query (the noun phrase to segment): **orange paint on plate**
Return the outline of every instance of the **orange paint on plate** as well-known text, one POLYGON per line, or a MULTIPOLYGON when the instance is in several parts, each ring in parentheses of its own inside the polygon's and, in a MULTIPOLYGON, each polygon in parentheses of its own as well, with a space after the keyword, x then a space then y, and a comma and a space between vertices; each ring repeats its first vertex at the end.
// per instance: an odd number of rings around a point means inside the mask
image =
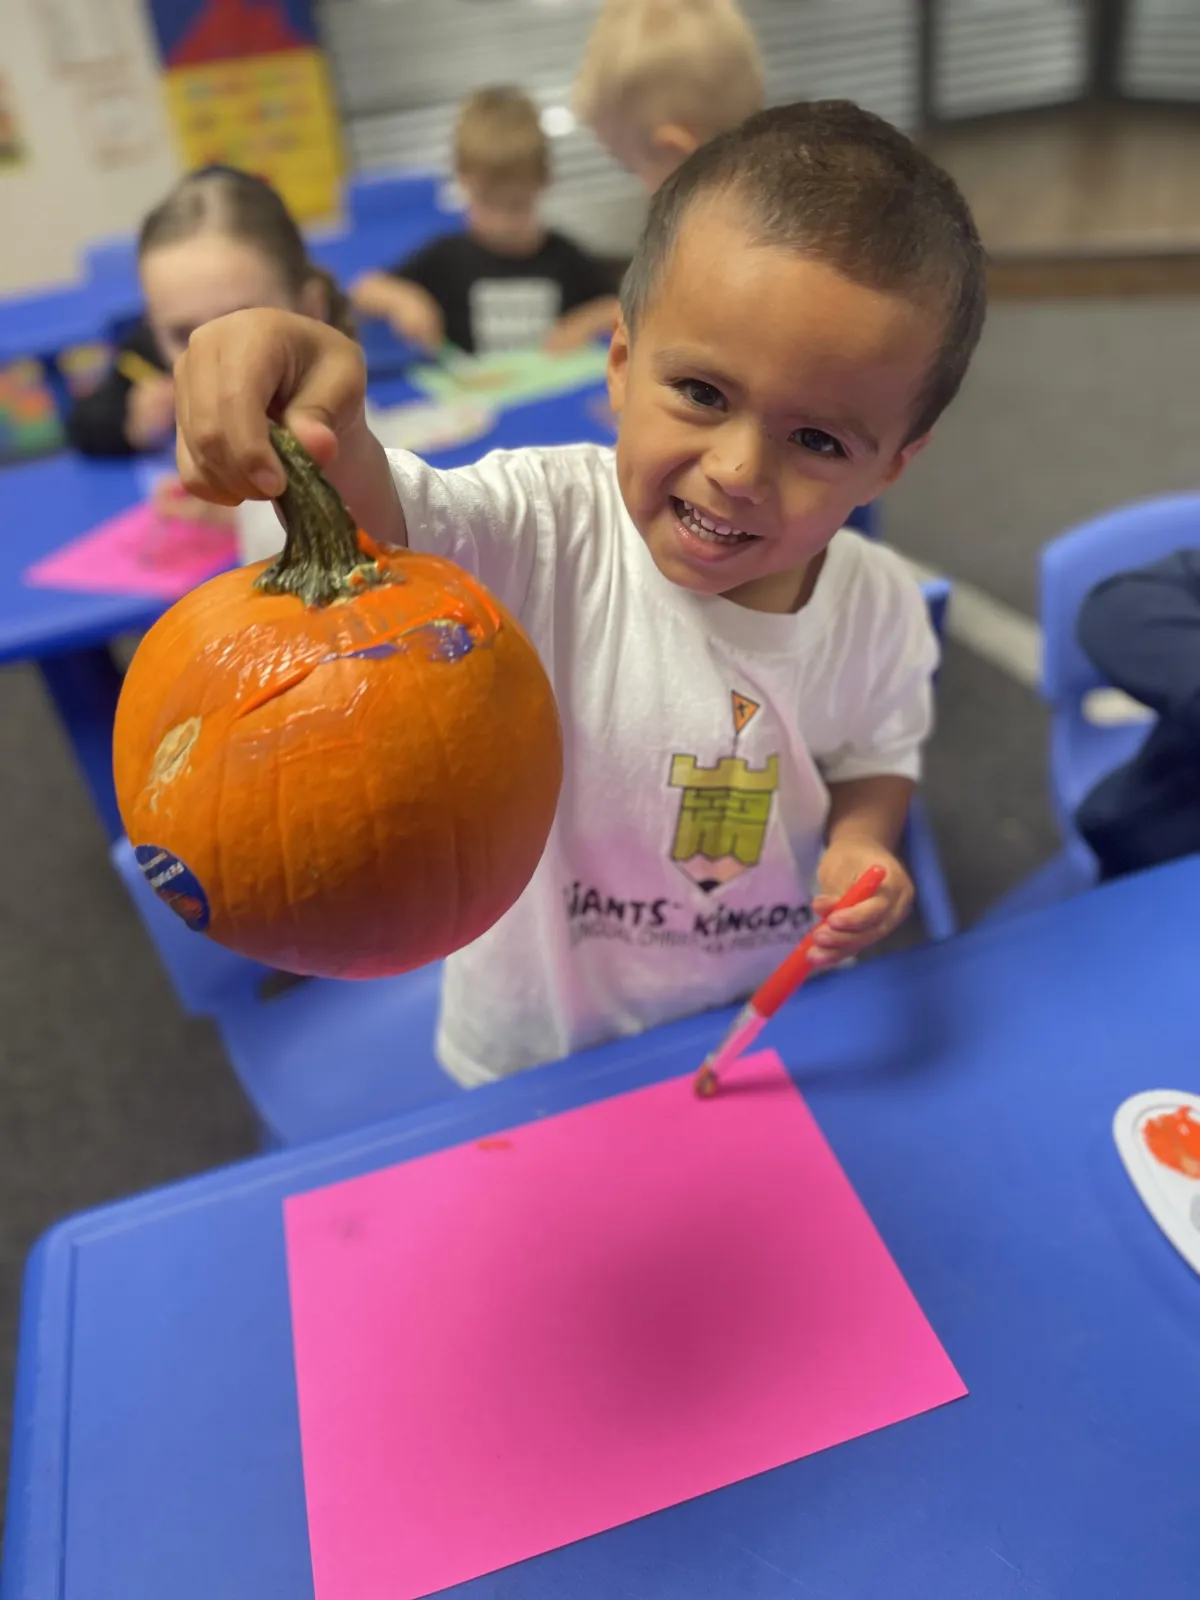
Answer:
POLYGON ((1190 1178, 1200 1180, 1200 1123, 1193 1120, 1190 1107, 1182 1106, 1176 1110, 1152 1118, 1144 1125, 1143 1134, 1149 1152, 1162 1164, 1190 1178))

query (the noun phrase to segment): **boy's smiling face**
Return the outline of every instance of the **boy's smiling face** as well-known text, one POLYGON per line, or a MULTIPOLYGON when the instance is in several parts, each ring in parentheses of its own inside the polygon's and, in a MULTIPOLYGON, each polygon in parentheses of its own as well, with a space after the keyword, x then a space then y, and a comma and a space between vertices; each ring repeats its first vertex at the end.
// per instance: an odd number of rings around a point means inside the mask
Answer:
POLYGON ((815 574, 814 561, 855 506, 869 501, 896 478, 926 441, 906 442, 920 393, 937 353, 943 329, 938 318, 902 296, 861 287, 836 270, 788 249, 754 243, 736 200, 718 197, 696 201, 681 222, 674 249, 631 337, 622 322, 612 340, 608 376, 611 405, 618 415, 617 472, 625 504, 664 576, 684 588, 726 596, 753 609, 786 612, 804 602, 815 574))

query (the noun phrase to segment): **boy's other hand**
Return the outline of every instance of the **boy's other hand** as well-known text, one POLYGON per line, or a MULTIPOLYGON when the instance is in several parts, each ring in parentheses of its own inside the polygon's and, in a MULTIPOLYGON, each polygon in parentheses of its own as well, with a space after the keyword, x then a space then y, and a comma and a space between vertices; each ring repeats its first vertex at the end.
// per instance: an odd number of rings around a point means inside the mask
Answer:
POLYGON ((125 415, 125 432, 128 443, 134 450, 145 450, 162 443, 168 438, 175 425, 176 404, 174 383, 170 375, 164 373, 160 378, 134 384, 127 395, 125 415))
POLYGON ((810 962, 814 971, 832 967, 883 939, 904 921, 912 907, 914 887, 903 865, 891 852, 872 842, 855 839, 831 842, 818 864, 819 893, 813 903, 813 912, 823 918, 863 872, 875 864, 885 869, 886 876, 876 895, 862 904, 834 914, 828 923, 817 931, 810 962))
POLYGON ((192 495, 218 504, 235 505, 246 499, 277 498, 285 487, 285 474, 269 440, 268 418, 282 420, 321 467, 328 467, 346 444, 365 437, 365 367, 360 347, 330 326, 294 312, 254 308, 226 315, 196 329, 175 368, 178 463, 183 484, 192 495))

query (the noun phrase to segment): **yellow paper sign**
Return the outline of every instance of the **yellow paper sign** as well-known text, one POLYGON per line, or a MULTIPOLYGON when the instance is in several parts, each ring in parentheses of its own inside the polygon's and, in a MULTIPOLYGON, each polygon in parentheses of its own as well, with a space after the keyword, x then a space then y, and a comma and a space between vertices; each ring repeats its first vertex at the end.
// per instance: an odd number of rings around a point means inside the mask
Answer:
POLYGON ((337 210, 342 163, 338 128, 323 55, 313 49, 299 49, 167 70, 165 79, 169 110, 177 132, 185 165, 190 169, 218 162, 236 166, 266 179, 278 189, 295 218, 306 222, 329 217, 337 210))

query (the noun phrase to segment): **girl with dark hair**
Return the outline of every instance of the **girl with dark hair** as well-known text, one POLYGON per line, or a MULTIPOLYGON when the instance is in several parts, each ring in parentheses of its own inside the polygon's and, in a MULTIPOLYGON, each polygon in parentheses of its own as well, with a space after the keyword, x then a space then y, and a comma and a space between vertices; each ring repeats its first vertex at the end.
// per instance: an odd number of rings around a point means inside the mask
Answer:
POLYGON ((279 194, 267 182, 233 167, 211 166, 185 176, 144 219, 138 241, 139 270, 145 301, 145 315, 119 349, 113 368, 95 391, 77 402, 67 423, 69 439, 82 453, 99 456, 127 455, 158 448, 168 441, 176 424, 172 368, 196 328, 229 312, 254 307, 293 310, 353 334, 349 305, 332 278, 309 260, 303 237, 279 194))

